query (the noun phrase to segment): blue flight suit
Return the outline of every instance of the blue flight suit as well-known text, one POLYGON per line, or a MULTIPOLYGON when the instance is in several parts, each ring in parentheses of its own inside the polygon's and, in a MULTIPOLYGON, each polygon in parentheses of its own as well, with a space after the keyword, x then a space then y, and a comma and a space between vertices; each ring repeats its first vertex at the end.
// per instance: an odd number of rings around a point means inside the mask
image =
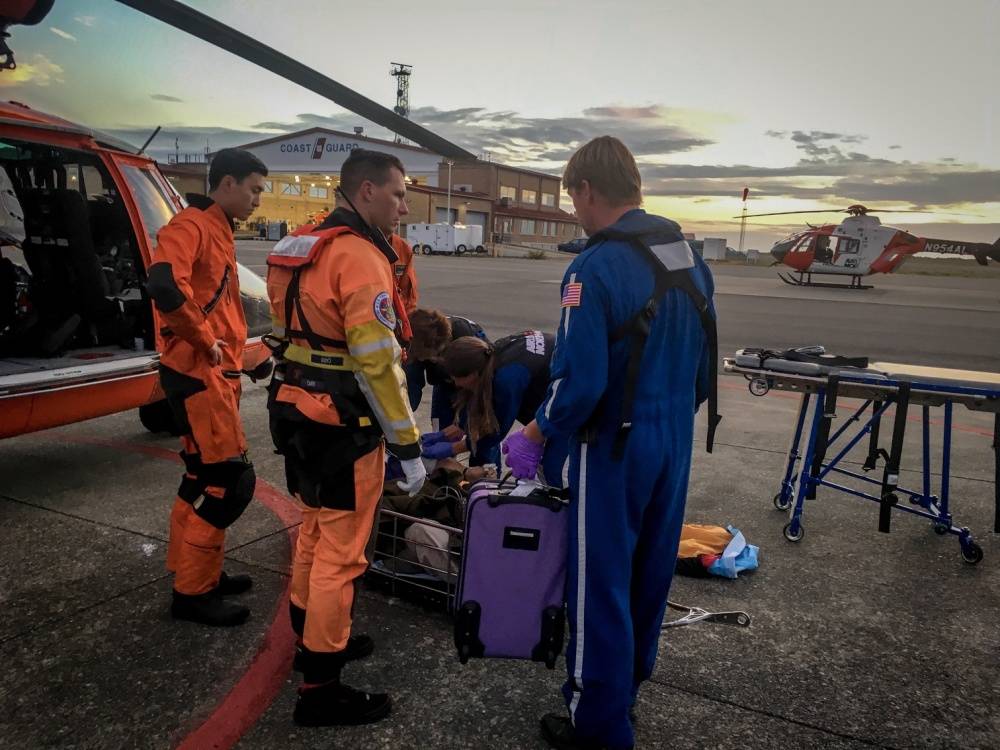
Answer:
MULTIPOLYGON (((546 441, 569 438, 570 519, 567 592, 570 638, 566 654, 568 679, 562 689, 578 738, 613 748, 631 748, 635 742, 628 714, 641 682, 651 677, 684 516, 696 408, 708 396, 709 347, 698 312, 688 295, 676 287, 665 294, 652 323, 634 396, 632 427, 620 460, 611 456, 620 421, 630 342, 628 336, 613 342, 610 336, 640 311, 654 291, 654 277, 646 259, 624 240, 596 240, 568 266, 562 286, 563 307, 547 397, 535 416, 546 441)), ((609 230, 649 233, 644 240, 659 253, 688 263, 696 288, 711 302, 714 285, 709 268, 690 249, 676 223, 638 209, 627 212, 609 230)))
MULTIPOLYGON (((495 342, 495 365, 492 387, 492 403, 499 428, 496 433, 484 437, 478 441, 469 462, 472 467, 490 463, 501 466, 501 443, 517 419, 525 424, 531 421, 545 396, 550 378, 550 365, 553 354, 554 337, 532 329, 495 342)), ((542 476, 546 484, 556 487, 563 487, 563 471, 568 451, 568 441, 565 435, 547 442, 541 464, 542 476)))

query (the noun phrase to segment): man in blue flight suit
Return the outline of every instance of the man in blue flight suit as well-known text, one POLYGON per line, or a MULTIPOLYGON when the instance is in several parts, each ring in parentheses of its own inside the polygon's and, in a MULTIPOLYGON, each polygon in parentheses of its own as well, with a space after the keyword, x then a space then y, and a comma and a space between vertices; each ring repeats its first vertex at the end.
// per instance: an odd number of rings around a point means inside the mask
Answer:
POLYGON ((544 441, 570 436, 570 508, 567 592, 570 638, 566 654, 568 679, 562 690, 570 715, 547 714, 542 720, 542 735, 555 748, 631 748, 635 744, 630 715, 640 684, 651 676, 683 521, 692 449, 695 410, 710 396, 710 437, 718 420, 714 395, 715 331, 711 273, 701 259, 693 254, 676 223, 641 210, 641 179, 633 157, 619 140, 605 135, 586 144, 569 161, 563 179, 589 241, 588 246, 570 265, 562 283, 562 312, 547 396, 530 424, 503 443, 508 466, 517 477, 534 476, 544 441))

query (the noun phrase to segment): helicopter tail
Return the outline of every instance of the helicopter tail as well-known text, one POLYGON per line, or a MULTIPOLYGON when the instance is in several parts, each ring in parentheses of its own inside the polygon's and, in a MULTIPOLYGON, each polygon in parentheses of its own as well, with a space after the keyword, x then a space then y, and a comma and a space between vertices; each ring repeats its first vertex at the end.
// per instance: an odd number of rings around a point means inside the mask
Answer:
POLYGON ((989 258, 996 262, 1000 263, 1000 239, 990 245, 983 243, 974 253, 975 260, 981 265, 986 267, 989 258))

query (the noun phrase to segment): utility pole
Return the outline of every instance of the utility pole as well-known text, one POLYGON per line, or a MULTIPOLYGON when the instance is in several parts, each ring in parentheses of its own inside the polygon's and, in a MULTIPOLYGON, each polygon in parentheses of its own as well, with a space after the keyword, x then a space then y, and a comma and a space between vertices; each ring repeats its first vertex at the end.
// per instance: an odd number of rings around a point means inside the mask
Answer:
MULTIPOLYGON (((396 104, 393 111, 400 116, 408 119, 409 115, 409 82, 412 71, 412 66, 405 64, 393 62, 390 75, 397 79, 396 100, 396 104)), ((404 139, 400 136, 397 133, 393 141, 398 144, 403 143, 404 139)))
POLYGON ((742 194, 742 202, 743 204, 741 218, 741 224, 738 251, 743 254, 744 246, 745 230, 747 215, 747 200, 749 192, 749 188, 745 187, 742 194))
POLYGON ((448 225, 451 225, 451 216, 450 211, 451 199, 452 177, 452 168, 454 164, 454 161, 449 159, 446 162, 448 166, 448 177, 447 200, 446 217, 448 225))

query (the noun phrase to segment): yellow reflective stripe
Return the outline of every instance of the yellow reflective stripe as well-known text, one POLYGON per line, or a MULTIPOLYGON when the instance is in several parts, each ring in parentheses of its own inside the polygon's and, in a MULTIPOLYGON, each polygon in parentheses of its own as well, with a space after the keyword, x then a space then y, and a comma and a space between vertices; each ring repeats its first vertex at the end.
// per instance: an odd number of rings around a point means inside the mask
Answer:
POLYGON ((356 359, 345 353, 313 350, 309 348, 290 343, 284 353, 283 358, 290 361, 322 369, 344 371, 356 371, 359 366, 356 359), (342 365, 324 363, 315 359, 338 358, 342 360, 342 365))
POLYGON ((390 442, 404 445, 414 443, 420 438, 405 390, 405 376, 400 365, 401 351, 391 331, 377 321, 369 321, 348 329, 347 334, 348 347, 357 362, 356 378, 383 431, 390 442))
POLYGON ((385 338, 380 340, 351 346, 350 349, 355 356, 359 356, 372 353, 381 349, 392 348, 394 342, 394 338, 385 338))

